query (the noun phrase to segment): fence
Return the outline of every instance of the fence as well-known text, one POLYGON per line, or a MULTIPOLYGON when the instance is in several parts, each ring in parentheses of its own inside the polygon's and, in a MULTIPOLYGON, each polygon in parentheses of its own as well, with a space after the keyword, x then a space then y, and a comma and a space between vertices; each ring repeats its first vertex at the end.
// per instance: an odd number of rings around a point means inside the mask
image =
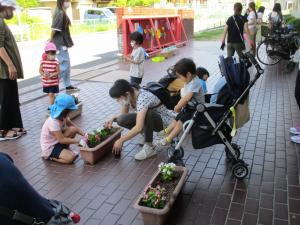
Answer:
MULTIPOLYGON (((9 26, 13 34, 17 41, 21 41, 42 40, 46 40, 50 38, 51 30, 51 23, 34 23, 32 24, 10 25, 9 26)), ((83 20, 85 21, 74 20, 73 22, 72 20, 71 33, 74 34, 87 33, 104 31, 114 29, 116 29, 116 22, 105 22, 97 20, 83 20)))

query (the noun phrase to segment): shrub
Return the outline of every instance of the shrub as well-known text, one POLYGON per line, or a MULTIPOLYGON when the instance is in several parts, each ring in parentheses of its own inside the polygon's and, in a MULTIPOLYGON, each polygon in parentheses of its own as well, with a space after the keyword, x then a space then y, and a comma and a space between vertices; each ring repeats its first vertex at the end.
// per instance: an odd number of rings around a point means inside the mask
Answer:
POLYGON ((300 32, 300 18, 293 18, 295 19, 291 19, 288 24, 289 24, 293 25, 296 30, 300 32))

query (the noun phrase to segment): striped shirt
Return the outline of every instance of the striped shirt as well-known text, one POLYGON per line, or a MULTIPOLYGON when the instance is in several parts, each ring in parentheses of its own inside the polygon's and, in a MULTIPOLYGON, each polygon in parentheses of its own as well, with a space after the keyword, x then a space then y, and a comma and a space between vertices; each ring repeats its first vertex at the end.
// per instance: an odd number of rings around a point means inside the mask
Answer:
MULTIPOLYGON (((47 73, 47 72, 51 74, 57 72, 57 65, 59 65, 59 62, 56 60, 51 61, 47 60, 43 60, 41 61, 42 71, 47 73)), ((57 77, 53 77, 45 76, 42 78, 43 86, 45 87, 58 86, 59 84, 59 79, 57 75, 57 77)))

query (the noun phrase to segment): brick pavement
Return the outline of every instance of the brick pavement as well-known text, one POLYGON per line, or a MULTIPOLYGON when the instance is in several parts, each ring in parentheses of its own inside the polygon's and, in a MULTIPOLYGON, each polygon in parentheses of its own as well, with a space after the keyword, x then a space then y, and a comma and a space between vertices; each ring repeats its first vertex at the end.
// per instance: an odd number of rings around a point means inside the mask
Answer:
MULTIPOLYGON (((181 195, 179 196, 166 224, 171 225, 192 225, 211 224, 220 225, 239 224, 248 225, 261 224, 300 225, 299 147, 289 141, 290 135, 288 131, 289 127, 300 119, 299 111, 293 96, 295 80, 295 73, 289 74, 282 74, 282 64, 267 69, 265 73, 251 90, 250 107, 251 111, 251 120, 242 128, 234 139, 241 147, 241 156, 249 165, 249 176, 243 181, 237 181, 231 177, 231 171, 227 164, 223 145, 217 145, 199 150, 193 150, 189 139, 185 144, 185 162, 190 171, 181 195)), ((36 86, 21 90, 21 108, 25 127, 28 131, 27 135, 18 140, 0 143, 0 150, 10 154, 19 168, 32 185, 42 194, 49 198, 56 198, 81 213, 82 220, 80 224, 92 225, 97 224, 114 224, 135 225, 142 224, 141 215, 131 206, 155 171, 159 162, 164 161, 167 157, 165 152, 161 152, 155 157, 142 162, 136 162, 133 157, 140 148, 136 139, 126 143, 121 159, 116 159, 110 154, 94 166, 84 165, 83 161, 79 160, 73 165, 62 165, 52 162, 45 161, 40 158, 39 136, 41 127, 45 118, 45 109, 47 105, 47 99, 42 96, 36 86)), ((83 115, 75 120, 77 124, 88 130, 95 128, 103 123, 106 117, 118 112, 118 104, 111 100, 107 94, 111 83, 80 81, 77 86, 81 89, 80 97, 84 104, 83 115)), ((180 58, 186 56, 193 57, 197 63, 206 66, 213 75, 208 83, 209 89, 217 79, 218 69, 216 61, 219 53, 216 49, 216 43, 204 43, 194 42, 189 46, 180 50, 180 58)), ((175 62, 179 57, 178 55, 161 64, 147 63, 145 81, 157 79, 167 67, 175 62)), ((120 69, 126 69, 126 65, 120 65, 120 69)))

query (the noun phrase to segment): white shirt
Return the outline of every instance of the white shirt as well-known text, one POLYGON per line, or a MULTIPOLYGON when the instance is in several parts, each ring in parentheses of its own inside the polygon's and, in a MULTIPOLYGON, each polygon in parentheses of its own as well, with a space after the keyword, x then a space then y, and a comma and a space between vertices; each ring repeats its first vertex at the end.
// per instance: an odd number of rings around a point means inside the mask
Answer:
POLYGON ((145 56, 144 49, 141 47, 137 47, 139 48, 134 48, 131 54, 131 60, 135 61, 136 62, 141 62, 138 64, 130 63, 130 76, 140 78, 142 78, 144 74, 144 66, 145 56))
POLYGON ((176 113, 172 112, 173 111, 167 109, 165 105, 161 104, 161 102, 159 98, 150 92, 146 90, 142 89, 140 89, 140 92, 138 96, 136 105, 137 111, 138 112, 142 111, 146 109, 152 109, 152 110, 160 115, 162 119, 164 127, 165 127, 170 124, 175 117, 176 115, 176 113))
POLYGON ((203 93, 201 82, 199 77, 197 76, 195 76, 190 82, 184 85, 184 86, 181 90, 180 95, 181 93, 181 97, 185 97, 187 94, 192 92, 194 93, 193 97, 189 103, 187 104, 194 106, 198 104, 196 103, 203 103, 205 102, 204 91, 203 93))
POLYGON ((250 12, 247 18, 248 22, 248 28, 252 30, 254 30, 256 28, 257 18, 256 20, 256 15, 254 11, 250 11, 250 12))

